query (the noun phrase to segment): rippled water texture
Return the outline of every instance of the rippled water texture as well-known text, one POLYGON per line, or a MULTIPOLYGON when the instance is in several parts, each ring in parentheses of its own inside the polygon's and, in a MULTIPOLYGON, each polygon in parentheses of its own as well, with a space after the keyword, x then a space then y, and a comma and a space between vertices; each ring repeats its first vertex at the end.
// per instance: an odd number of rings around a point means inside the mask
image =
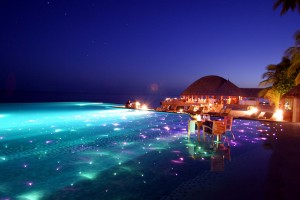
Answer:
MULTIPOLYGON (((44 199, 171 199, 175 197, 183 199, 202 190, 203 195, 213 187, 218 187, 225 179, 240 179, 241 169, 247 170, 258 159, 263 170, 266 166, 271 152, 268 147, 276 137, 276 131, 280 131, 280 127, 275 128, 257 121, 234 120, 232 129, 236 139, 232 139, 231 134, 226 134, 227 138, 226 145, 231 151, 218 152, 212 146, 212 137, 205 142, 198 142, 195 133, 188 139, 187 132, 188 115, 116 108, 114 104, 90 103, 84 102, 66 103, 5 104, 0 104, 0 199, 29 199, 33 200, 44 199)), ((265 174, 254 172, 251 176, 258 185, 263 183, 265 174)))

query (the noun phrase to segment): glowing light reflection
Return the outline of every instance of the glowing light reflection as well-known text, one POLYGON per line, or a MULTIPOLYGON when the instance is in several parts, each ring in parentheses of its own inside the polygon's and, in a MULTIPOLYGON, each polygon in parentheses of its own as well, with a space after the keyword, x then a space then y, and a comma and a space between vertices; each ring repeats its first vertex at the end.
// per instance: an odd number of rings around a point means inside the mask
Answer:
POLYGON ((40 191, 34 191, 32 192, 23 194, 18 196, 18 199, 23 200, 23 199, 30 200, 39 200, 43 198, 44 194, 44 192, 40 191))
MULTIPOLYGON (((22 141, 23 137, 26 138, 26 145, 24 141, 24 152, 19 148, 14 149, 9 146, 4 148, 8 149, 14 153, 6 157, 0 157, 0 162, 23 158, 34 158, 38 164, 34 165, 30 162, 26 161, 18 162, 18 167, 25 171, 32 172, 36 170, 36 166, 45 161, 44 165, 47 170, 55 171, 55 176, 51 177, 46 177, 49 182, 48 192, 50 192, 62 189, 55 185, 56 180, 63 182, 61 184, 69 187, 70 183, 75 184, 83 179, 94 180, 102 171, 116 167, 112 174, 118 176, 121 170, 129 172, 136 172, 136 168, 126 166, 129 161, 134 161, 139 167, 146 164, 136 161, 136 158, 143 157, 149 152, 157 154, 173 151, 173 159, 169 159, 169 164, 173 166, 183 164, 188 161, 185 156, 192 147, 191 154, 201 160, 209 159, 211 152, 206 149, 187 142, 187 124, 188 116, 176 114, 159 114, 148 111, 139 110, 135 111, 124 109, 117 109, 111 108, 102 110, 76 107, 79 110, 49 112, 45 118, 29 115, 30 123, 26 122, 26 118, 16 116, 14 123, 4 118, 5 124, 3 129, 11 130, 12 132, 1 133, 0 139, 8 141, 14 138, 22 141), (188 147, 178 148, 174 149, 173 143, 186 145, 188 147), (53 165, 49 162, 49 158, 54 158, 54 156, 59 156, 53 165), (65 175, 61 175, 70 165, 73 168, 65 175), (66 177, 75 175, 75 180, 66 178, 66 177), (23 132, 16 132, 17 129, 23 132)), ((254 123, 243 120, 234 120, 233 133, 241 139, 230 140, 230 146, 235 147, 246 143, 244 141, 253 143, 258 141, 261 134, 268 131, 268 127, 258 123, 254 123), (259 134, 247 138, 245 134, 253 134, 259 134)), ((44 193, 33 192, 17 197, 25 199, 41 199, 44 193)), ((39 182, 34 179, 28 178, 27 188, 32 189, 37 187, 39 182)), ((81 106, 94 106, 98 104, 83 103, 74 105, 81 106)), ((177 175, 181 174, 174 170, 172 174, 177 175)), ((46 181, 42 179, 38 181, 46 181)), ((272 133, 271 136, 276 135, 272 133)), ((141 176, 145 177, 143 173, 141 176)))
POLYGON ((95 179, 97 177, 97 173, 93 172, 85 173, 80 172, 80 176, 85 178, 91 180, 95 179))

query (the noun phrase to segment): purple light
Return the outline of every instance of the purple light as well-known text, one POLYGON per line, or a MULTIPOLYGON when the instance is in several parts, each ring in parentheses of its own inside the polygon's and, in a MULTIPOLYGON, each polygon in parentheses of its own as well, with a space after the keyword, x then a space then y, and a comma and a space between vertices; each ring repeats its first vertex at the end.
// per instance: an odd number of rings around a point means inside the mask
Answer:
POLYGON ((141 135, 139 136, 143 138, 144 139, 148 137, 144 135, 141 135))
POLYGON ((181 164, 185 163, 181 160, 172 160, 170 161, 176 164, 181 164))

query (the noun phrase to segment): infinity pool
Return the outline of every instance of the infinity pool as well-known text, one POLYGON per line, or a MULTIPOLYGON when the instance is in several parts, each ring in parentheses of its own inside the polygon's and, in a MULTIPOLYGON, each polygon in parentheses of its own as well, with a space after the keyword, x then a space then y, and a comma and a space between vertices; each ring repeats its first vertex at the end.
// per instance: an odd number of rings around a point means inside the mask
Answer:
POLYGON ((48 199, 192 199, 196 193, 202 194, 203 199, 209 199, 211 191, 223 184, 223 180, 232 180, 231 185, 236 186, 234 182, 251 177, 258 187, 263 185, 266 175, 265 171, 271 151, 268 145, 276 136, 275 130, 280 132, 280 127, 273 127, 269 124, 264 124, 258 121, 234 120, 233 125, 233 132, 236 138, 232 139, 231 134, 227 135, 230 150, 221 155, 213 149, 210 141, 198 142, 195 133, 188 139, 187 132, 188 115, 116 108, 116 104, 80 102, 62 103, 0 104, 0 199, 27 199, 31 200, 48 199), (258 171, 245 174, 254 164, 258 171))

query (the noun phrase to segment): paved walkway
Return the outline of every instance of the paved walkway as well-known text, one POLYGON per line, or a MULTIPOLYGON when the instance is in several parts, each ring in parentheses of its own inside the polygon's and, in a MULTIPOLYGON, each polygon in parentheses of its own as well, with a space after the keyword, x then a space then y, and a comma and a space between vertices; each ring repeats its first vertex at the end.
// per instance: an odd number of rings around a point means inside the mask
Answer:
POLYGON ((266 199, 300 199, 300 123, 281 123, 283 131, 277 135, 278 139, 273 143, 273 152, 270 159, 268 167, 268 172, 266 188, 266 199))

